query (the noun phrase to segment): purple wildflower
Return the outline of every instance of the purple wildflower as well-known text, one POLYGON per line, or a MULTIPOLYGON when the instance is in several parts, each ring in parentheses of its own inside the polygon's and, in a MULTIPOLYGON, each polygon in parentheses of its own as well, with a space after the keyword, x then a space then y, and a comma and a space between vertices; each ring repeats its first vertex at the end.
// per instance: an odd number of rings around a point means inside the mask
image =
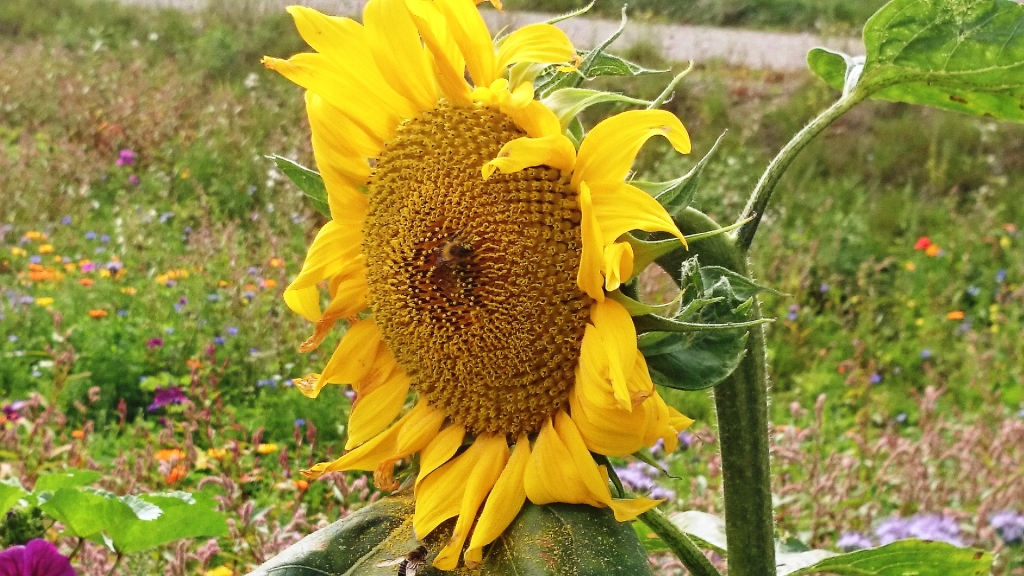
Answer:
POLYGON ((216 336, 214 339, 214 343, 219 346, 221 346, 225 344, 226 340, 223 336, 216 336))
POLYGON ((154 399, 147 409, 148 411, 152 412, 171 404, 181 404, 188 399, 180 388, 175 386, 166 389, 158 386, 155 393, 154 399))
POLYGON ((994 514, 990 519, 990 526, 994 528, 999 532, 1000 536, 1007 544, 1018 543, 1024 540, 1024 514, 1015 513, 1007 510, 994 514))
POLYGON ((247 271, 247 272, 250 276, 254 276, 254 277, 259 275, 259 270, 255 267, 249 267, 247 271))
POLYGON ((295 426, 300 427, 305 426, 306 422, 306 420, 300 418, 295 420, 295 426))
POLYGON ((830 289, 830 285, 826 283, 822 283, 819 287, 819 292, 825 294, 823 293, 827 293, 830 289))
POLYGON ((81 272, 86 273, 92 272, 97 268, 94 262, 89 261, 81 264, 80 267, 81 272))
POLYGON ((842 535, 837 542, 837 546, 844 552, 850 552, 862 549, 871 548, 873 545, 872 541, 867 537, 858 532, 849 532, 842 535))
POLYGON ((693 445, 694 439, 694 435, 686 431, 682 431, 677 436, 681 449, 689 449, 693 445))
POLYGON ((137 185, 141 182, 138 176, 133 174, 129 176, 128 181, 128 182, 133 185, 137 185))
POLYGON ((124 266, 123 262, 115 261, 109 261, 105 266, 106 270, 112 274, 118 273, 124 266))
POLYGON ((1007 274, 1007 270, 1005 269, 1001 269, 997 271, 995 278, 997 283, 1002 283, 1005 281, 1007 274))
POLYGON ((17 401, 10 404, 5 405, 2 407, 2 411, 7 420, 12 421, 19 419, 21 415, 19 411, 28 403, 24 401, 17 401))
POLYGON ((796 321, 798 318, 798 312, 801 306, 794 304, 789 307, 788 315, 787 313, 787 319, 790 321, 796 321))
POLYGON ((276 387, 277 383, 274 379, 270 378, 260 379, 256 382, 258 387, 276 387))
POLYGON ((878 384, 882 382, 882 377, 879 373, 875 372, 871 374, 870 379, 870 383, 873 384, 878 384))
POLYGON ((256 347, 251 347, 249 350, 249 354, 253 356, 259 354, 259 349, 256 347))
POLYGON ((906 423, 908 419, 908 415, 904 412, 900 412, 902 413, 897 414, 895 418, 895 421, 900 424, 906 423))
POLYGON ((161 347, 165 344, 163 338, 159 337, 155 337, 147 340, 147 347, 151 350, 155 348, 161 347))
POLYGON ((255 299, 256 295, 257 294, 253 291, 247 291, 243 292, 242 297, 247 300, 251 300, 255 299))
POLYGON ((118 161, 115 163, 119 166, 129 166, 134 164, 136 159, 135 153, 129 149, 122 149, 119 154, 118 161))
POLYGON ((230 336, 234 336, 238 334, 239 330, 237 327, 231 326, 226 328, 226 333, 230 336))
POLYGON ((110 240, 110 236, 106 234, 102 234, 99 239, 101 243, 108 243, 110 240))
POLYGON ((29 258, 29 261, 33 264, 39 264, 43 261, 41 257, 37 255, 34 255, 29 258))
POLYGON ((931 358, 933 354, 931 350, 931 349, 926 348, 921 351, 920 355, 922 359, 926 359, 931 358))
POLYGON ((895 541, 908 538, 916 538, 924 540, 945 542, 957 546, 964 546, 960 537, 959 528, 955 521, 951 518, 935 514, 922 514, 905 519, 897 517, 886 520, 875 529, 875 534, 881 546, 895 541))
POLYGON ((60 554, 54 544, 42 539, 33 539, 23 546, 13 546, 0 553, 0 576, 76 576, 76 572, 72 567, 68 558, 60 554))
POLYGON ((64 216, 61 220, 61 224, 64 225, 69 225, 73 222, 73 218, 70 216, 64 216))
POLYGON ((84 236, 86 240, 94 240, 97 236, 96 232, 91 231, 87 231, 84 236))

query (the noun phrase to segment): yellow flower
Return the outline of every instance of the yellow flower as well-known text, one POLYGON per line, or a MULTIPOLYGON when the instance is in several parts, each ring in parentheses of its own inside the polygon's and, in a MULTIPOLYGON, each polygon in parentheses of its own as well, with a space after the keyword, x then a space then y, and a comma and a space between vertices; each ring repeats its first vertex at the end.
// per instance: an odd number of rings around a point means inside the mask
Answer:
POLYGON ((30 240, 44 240, 47 238, 46 234, 39 231, 27 231, 24 236, 25 239, 30 240))
POLYGON ((38 251, 41 254, 48 254, 54 252, 54 247, 50 244, 44 244, 39 246, 38 251))
POLYGON ((256 448, 256 452, 262 455, 266 455, 271 454, 277 452, 279 448, 277 444, 273 443, 260 443, 256 448))
POLYGON ((222 565, 215 568, 208 570, 204 572, 204 576, 232 576, 236 573, 226 566, 222 565))
POLYGON ((133 287, 123 287, 125 288, 121 288, 121 292, 124 294, 131 296, 135 295, 137 293, 137 289, 133 287))
POLYGON ((932 244, 927 247, 925 251, 926 255, 933 258, 938 256, 942 251, 940 247, 936 244, 932 244))
POLYGON ((17 257, 23 257, 27 255, 27 251, 21 248, 17 247, 11 247, 10 252, 12 256, 17 257))
POLYGON ((54 303, 54 299, 51 297, 41 297, 35 299, 34 303, 39 306, 45 307, 49 307, 54 303))
POLYGON ((629 312, 608 294, 633 275, 633 253, 620 239, 628 230, 663 231, 684 238, 662 206, 646 193, 624 181, 641 146, 653 136, 664 136, 678 152, 690 152, 689 135, 675 115, 657 110, 625 112, 596 125, 577 148, 554 112, 535 98, 531 81, 509 85, 509 66, 570 63, 577 55, 566 35, 553 26, 538 23, 510 33, 496 48, 473 1, 369 0, 361 23, 294 6, 289 8, 301 35, 317 53, 301 53, 287 60, 265 57, 263 63, 304 88, 314 154, 327 188, 332 220, 318 232, 300 273, 283 294, 289 307, 316 325, 301 350, 315 350, 338 320, 347 319, 350 327, 322 372, 295 381, 301 392, 314 398, 326 384, 350 384, 356 392, 345 455, 303 472, 310 478, 338 470, 373 470, 377 486, 394 489, 394 463, 419 452, 414 531, 421 539, 449 518, 458 517, 452 537, 433 562, 440 570, 454 570, 468 541, 464 562, 472 568, 481 561, 483 547, 496 540, 528 500, 538 504, 565 502, 611 508, 619 521, 631 520, 660 501, 612 498, 607 471, 590 453, 624 457, 661 439, 673 451, 679 432, 693 422, 667 405, 653 386, 629 312), (331 303, 323 310, 318 285, 327 280, 331 303), (414 407, 402 415, 411 388, 418 394, 414 407))
POLYGON ((226 457, 228 454, 227 450, 222 448, 209 448, 207 451, 207 456, 212 459, 220 460, 226 457))

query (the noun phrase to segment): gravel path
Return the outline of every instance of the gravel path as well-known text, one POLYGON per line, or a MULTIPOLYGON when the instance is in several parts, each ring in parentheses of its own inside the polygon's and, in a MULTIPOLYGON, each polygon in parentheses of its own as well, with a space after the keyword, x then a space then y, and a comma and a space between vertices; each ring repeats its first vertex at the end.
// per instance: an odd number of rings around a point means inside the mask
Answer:
MULTIPOLYGON (((784 33, 700 26, 654 24, 635 20, 630 22, 622 36, 617 40, 611 49, 620 51, 636 44, 644 42, 660 49, 667 59, 680 62, 691 60, 698 64, 711 61, 719 61, 733 66, 784 71, 806 70, 806 55, 809 49, 816 46, 824 46, 853 54, 863 54, 864 50, 860 40, 851 38, 824 38, 804 33, 784 33)), ((291 3, 307 5, 328 13, 347 16, 358 16, 361 12, 364 0, 237 0, 240 9, 264 12, 282 10, 291 3)), ((589 48, 606 38, 618 27, 618 21, 596 18, 574 18, 558 24, 579 48, 589 48)), ((506 26, 517 28, 529 23, 543 21, 552 15, 526 12, 505 13, 484 9, 485 18, 493 31, 506 26)), ((207 0, 120 0, 125 4, 132 4, 193 10, 204 7, 207 0)))

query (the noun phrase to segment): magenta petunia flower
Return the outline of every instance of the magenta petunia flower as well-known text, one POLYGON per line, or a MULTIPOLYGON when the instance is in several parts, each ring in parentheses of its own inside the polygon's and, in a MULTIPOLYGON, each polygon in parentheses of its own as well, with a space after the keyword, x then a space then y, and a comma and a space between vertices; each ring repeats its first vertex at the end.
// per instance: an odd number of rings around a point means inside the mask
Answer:
POLYGON ((68 558, 60 554, 54 544, 42 539, 33 539, 23 546, 13 546, 0 553, 0 576, 77 576, 68 558))

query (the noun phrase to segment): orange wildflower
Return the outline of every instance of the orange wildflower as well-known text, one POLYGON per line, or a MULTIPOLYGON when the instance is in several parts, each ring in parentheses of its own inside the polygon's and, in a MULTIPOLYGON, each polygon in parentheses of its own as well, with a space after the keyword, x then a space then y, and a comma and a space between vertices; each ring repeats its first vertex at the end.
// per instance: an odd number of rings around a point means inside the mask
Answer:
POLYGON ((179 449, 160 449, 154 455, 155 459, 162 461, 182 461, 185 459, 185 455, 183 451, 179 449))
POLYGON ((946 316, 947 320, 954 321, 962 321, 965 317, 964 311, 960 310, 956 310, 954 311, 948 312, 946 316))
POLYGON ((79 284, 85 287, 90 287, 94 285, 94 280, 90 278, 80 278, 79 280, 79 284))
POLYGON ((77 430, 73 430, 71 434, 73 438, 78 439, 82 439, 86 436, 85 435, 84 431, 80 429, 75 429, 77 430))
POLYGON ((108 312, 102 309, 91 309, 88 313, 91 318, 97 319, 101 319, 107 316, 108 312))

